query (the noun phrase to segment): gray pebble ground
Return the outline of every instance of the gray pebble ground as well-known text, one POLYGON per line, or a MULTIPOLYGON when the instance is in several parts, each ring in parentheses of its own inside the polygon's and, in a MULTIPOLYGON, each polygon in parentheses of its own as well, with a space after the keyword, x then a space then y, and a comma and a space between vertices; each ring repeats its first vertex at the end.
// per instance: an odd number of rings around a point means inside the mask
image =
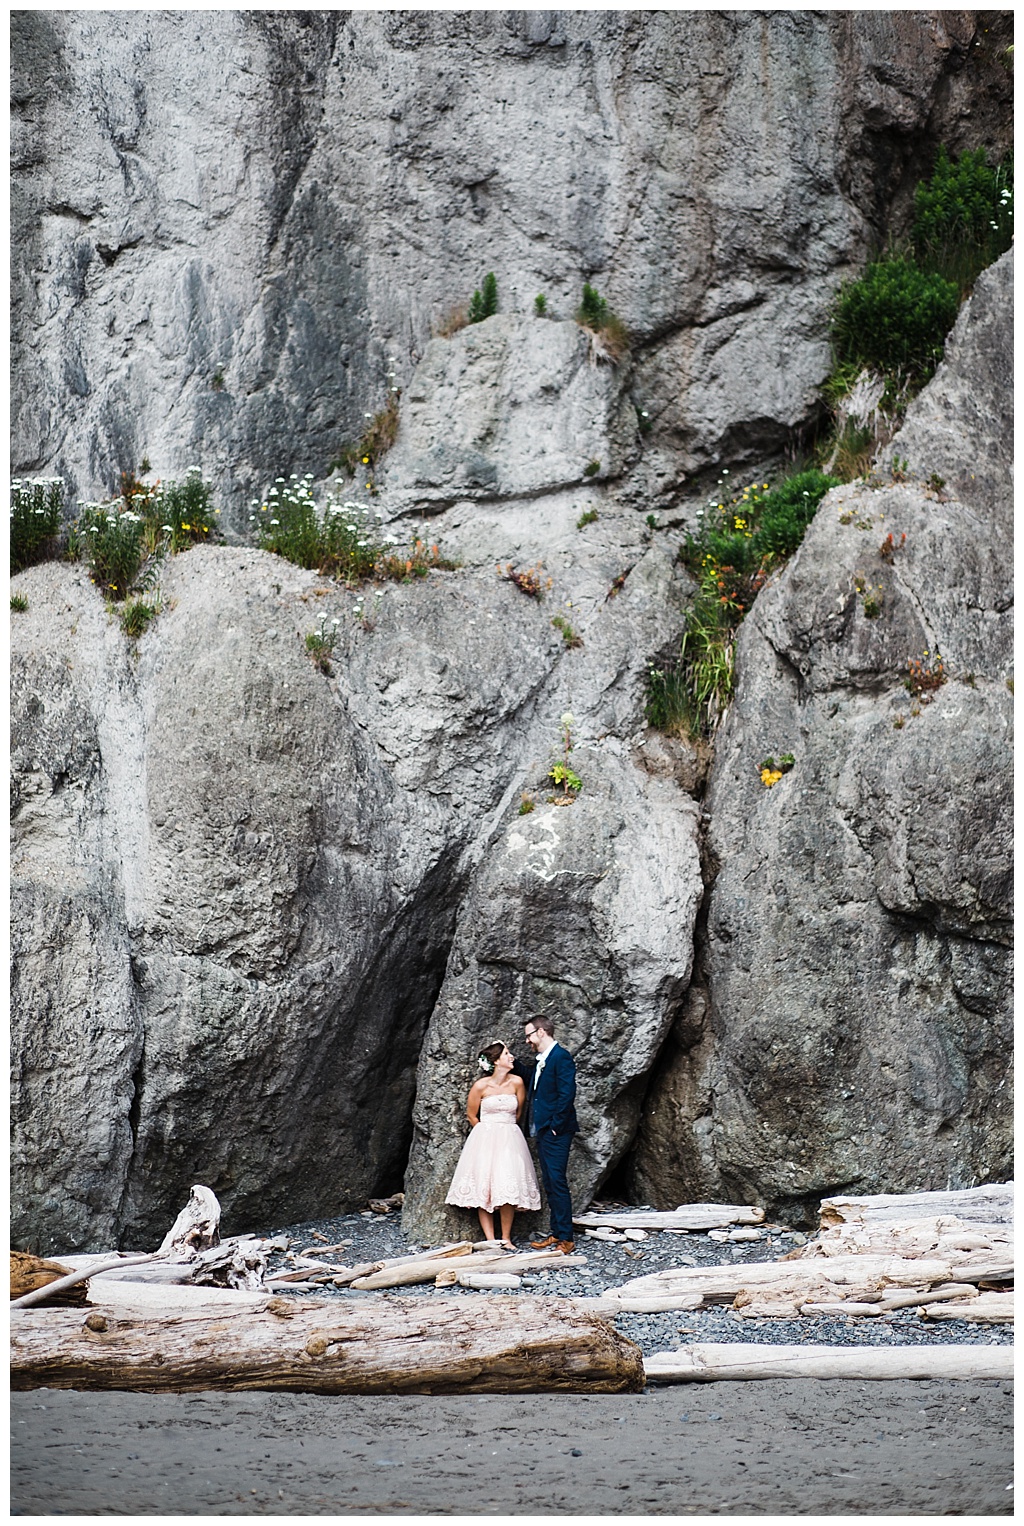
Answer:
MULTIPOLYGON (((961 1320, 921 1321, 913 1308, 877 1317, 741 1318, 723 1306, 705 1311, 618 1315, 613 1325, 638 1345, 645 1356, 693 1343, 742 1341, 769 1344, 896 1345, 949 1343, 1013 1344, 1013 1326, 988 1326, 961 1320)), ((576 1253, 587 1257, 587 1265, 545 1269, 523 1277, 523 1293, 595 1297, 633 1278, 677 1266, 773 1260, 806 1241, 807 1235, 770 1225, 758 1240, 733 1244, 712 1240, 704 1233, 674 1234, 653 1231, 643 1243, 604 1242, 578 1235, 576 1253)), ((263 1231, 265 1235, 289 1239, 292 1251, 307 1250, 315 1258, 317 1245, 351 1241, 342 1255, 327 1258, 348 1265, 402 1255, 424 1247, 404 1237, 399 1213, 385 1215, 366 1212, 263 1231)), ((399 1294, 435 1298, 481 1296, 464 1289, 435 1289, 431 1283, 399 1288, 399 1294)), ((377 1296, 326 1285, 323 1297, 359 1299, 377 1296)), ((284 1253, 274 1253, 270 1260, 271 1269, 285 1269, 284 1253)), ((492 1296, 516 1298, 519 1290, 496 1290, 492 1296)), ((528 1242, 518 1241, 519 1249, 529 1249, 528 1242)))

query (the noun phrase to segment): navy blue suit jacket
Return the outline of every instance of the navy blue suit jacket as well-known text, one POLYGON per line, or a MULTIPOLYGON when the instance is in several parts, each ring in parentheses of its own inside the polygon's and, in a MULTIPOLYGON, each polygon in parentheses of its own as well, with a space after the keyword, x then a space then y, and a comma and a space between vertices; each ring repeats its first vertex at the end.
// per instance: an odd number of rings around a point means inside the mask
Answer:
POLYGON ((576 1090, 576 1069, 572 1056, 557 1041, 547 1054, 544 1066, 535 1087, 529 1082, 529 1128, 531 1133, 541 1133, 551 1128, 558 1134, 573 1134, 579 1131, 574 1105, 576 1090))

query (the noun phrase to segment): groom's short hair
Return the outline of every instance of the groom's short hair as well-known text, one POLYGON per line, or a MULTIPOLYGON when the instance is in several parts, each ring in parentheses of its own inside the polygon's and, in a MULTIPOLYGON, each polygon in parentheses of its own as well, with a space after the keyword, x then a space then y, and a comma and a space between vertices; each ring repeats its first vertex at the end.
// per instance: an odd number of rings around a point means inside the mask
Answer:
POLYGON ((540 1016, 534 1018, 524 1019, 524 1026, 531 1024, 536 1029, 540 1029, 550 1036, 554 1036, 554 1021, 550 1017, 544 1016, 540 1016))

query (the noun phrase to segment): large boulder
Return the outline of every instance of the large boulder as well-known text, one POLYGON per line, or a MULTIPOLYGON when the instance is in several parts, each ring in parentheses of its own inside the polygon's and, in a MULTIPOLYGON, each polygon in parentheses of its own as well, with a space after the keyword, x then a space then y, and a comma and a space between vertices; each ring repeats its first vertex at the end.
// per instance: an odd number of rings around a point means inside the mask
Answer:
POLYGON ((884 235, 940 143, 1010 145, 1009 78, 998 57, 1011 38, 1006 17, 968 12, 400 12, 393 11, 16 11, 13 22, 13 464, 16 472, 53 471, 68 479, 72 498, 101 496, 146 455, 163 478, 200 464, 244 530, 246 502, 280 472, 320 473, 386 399, 389 368, 406 387, 439 319, 495 271, 502 313, 528 315, 539 291, 562 319, 575 311, 584 279, 594 281, 634 334, 636 402, 650 415, 650 489, 669 496, 685 476, 726 458, 757 460, 812 414, 830 361, 823 317, 836 285, 884 235))
POLYGON ((513 814, 492 841, 462 907, 442 989, 425 1040, 418 1074, 414 1140, 406 1181, 405 1227, 418 1238, 466 1228, 467 1216, 443 1203, 466 1134, 465 1098, 478 1072, 476 1052, 498 1037, 524 1060, 529 1053, 522 1036, 524 1022, 541 1014, 555 1019, 557 1037, 577 1059, 577 1110, 581 1131, 570 1158, 570 1185, 577 1203, 585 1204, 634 1136, 645 1075, 681 1003, 691 972, 694 922, 702 891, 697 841, 697 805, 672 782, 655 778, 627 760, 621 743, 611 739, 574 751, 571 758, 585 785, 573 804, 559 804, 561 791, 539 790, 540 804, 525 814, 513 814))
POLYGON ((1010 1168, 1012 679, 1011 587, 1012 491, 1010 482, 1012 253, 983 274, 948 343, 945 362, 910 411, 889 457, 916 479, 840 488, 827 495, 793 563, 759 597, 739 634, 736 699, 719 733, 707 805, 714 876, 702 954, 703 988, 689 1001, 650 1093, 632 1175, 635 1192, 668 1205, 696 1192, 740 1194, 795 1213, 833 1192, 964 1186, 1005 1175, 1010 1168), (907 691, 911 660, 934 672, 940 653, 945 681, 919 695, 907 691), (796 764, 770 789, 758 777, 762 760, 790 752, 796 764))

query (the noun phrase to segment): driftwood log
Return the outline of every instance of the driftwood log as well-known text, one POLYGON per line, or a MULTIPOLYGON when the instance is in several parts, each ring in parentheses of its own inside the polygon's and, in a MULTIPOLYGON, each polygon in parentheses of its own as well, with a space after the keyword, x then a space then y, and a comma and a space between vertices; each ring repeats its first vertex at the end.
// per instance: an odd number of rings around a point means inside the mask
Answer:
POLYGON ((83 1284, 70 1281, 73 1276, 73 1269, 59 1262, 44 1259, 26 1252, 12 1251, 10 1255, 10 1299, 20 1299, 29 1294, 36 1295, 34 1302, 71 1306, 80 1306, 86 1303, 86 1290, 83 1284))
POLYGON ((657 1353, 643 1361, 648 1380, 670 1382, 796 1378, 880 1380, 905 1379, 1007 1379, 1013 1376, 1013 1347, 1005 1346, 954 1345, 881 1347, 836 1347, 821 1345, 773 1345, 720 1343, 691 1345, 674 1352, 657 1353))
POLYGON ((820 1207, 820 1227, 823 1231, 838 1224, 901 1221, 933 1216, 953 1216, 972 1226, 1011 1228, 1013 1220, 1014 1184, 988 1184, 970 1189, 902 1194, 881 1194, 858 1197, 834 1197, 822 1200, 820 1207))
POLYGON ((674 1210, 660 1211, 645 1209, 634 1209, 593 1212, 574 1216, 573 1224, 587 1228, 702 1231, 723 1228, 729 1225, 750 1225, 762 1223, 765 1217, 763 1208, 752 1206, 702 1204, 681 1205, 674 1210))
POLYGON ((1014 1322, 1014 1296, 1012 1292, 990 1292, 979 1293, 970 1301, 935 1302, 926 1304, 918 1310, 921 1318, 938 1320, 962 1319, 977 1323, 1000 1324, 1014 1322))
MULTIPOLYGON (((16 1311, 11 1320, 12 1387, 175 1391, 271 1389, 340 1394, 438 1394, 445 1393, 638 1392, 645 1386, 640 1349, 602 1320, 561 1300, 526 1297, 501 1305, 500 1318, 491 1299, 470 1297, 436 1302, 420 1298, 330 1302, 270 1298, 261 1309, 231 1308, 230 1299, 248 1300, 257 1295, 224 1293, 214 1309, 193 1309, 187 1317, 141 1317, 98 1304, 86 1325, 79 1311, 16 1311)), ((214 1290, 197 1290, 200 1297, 215 1297, 214 1290)))

